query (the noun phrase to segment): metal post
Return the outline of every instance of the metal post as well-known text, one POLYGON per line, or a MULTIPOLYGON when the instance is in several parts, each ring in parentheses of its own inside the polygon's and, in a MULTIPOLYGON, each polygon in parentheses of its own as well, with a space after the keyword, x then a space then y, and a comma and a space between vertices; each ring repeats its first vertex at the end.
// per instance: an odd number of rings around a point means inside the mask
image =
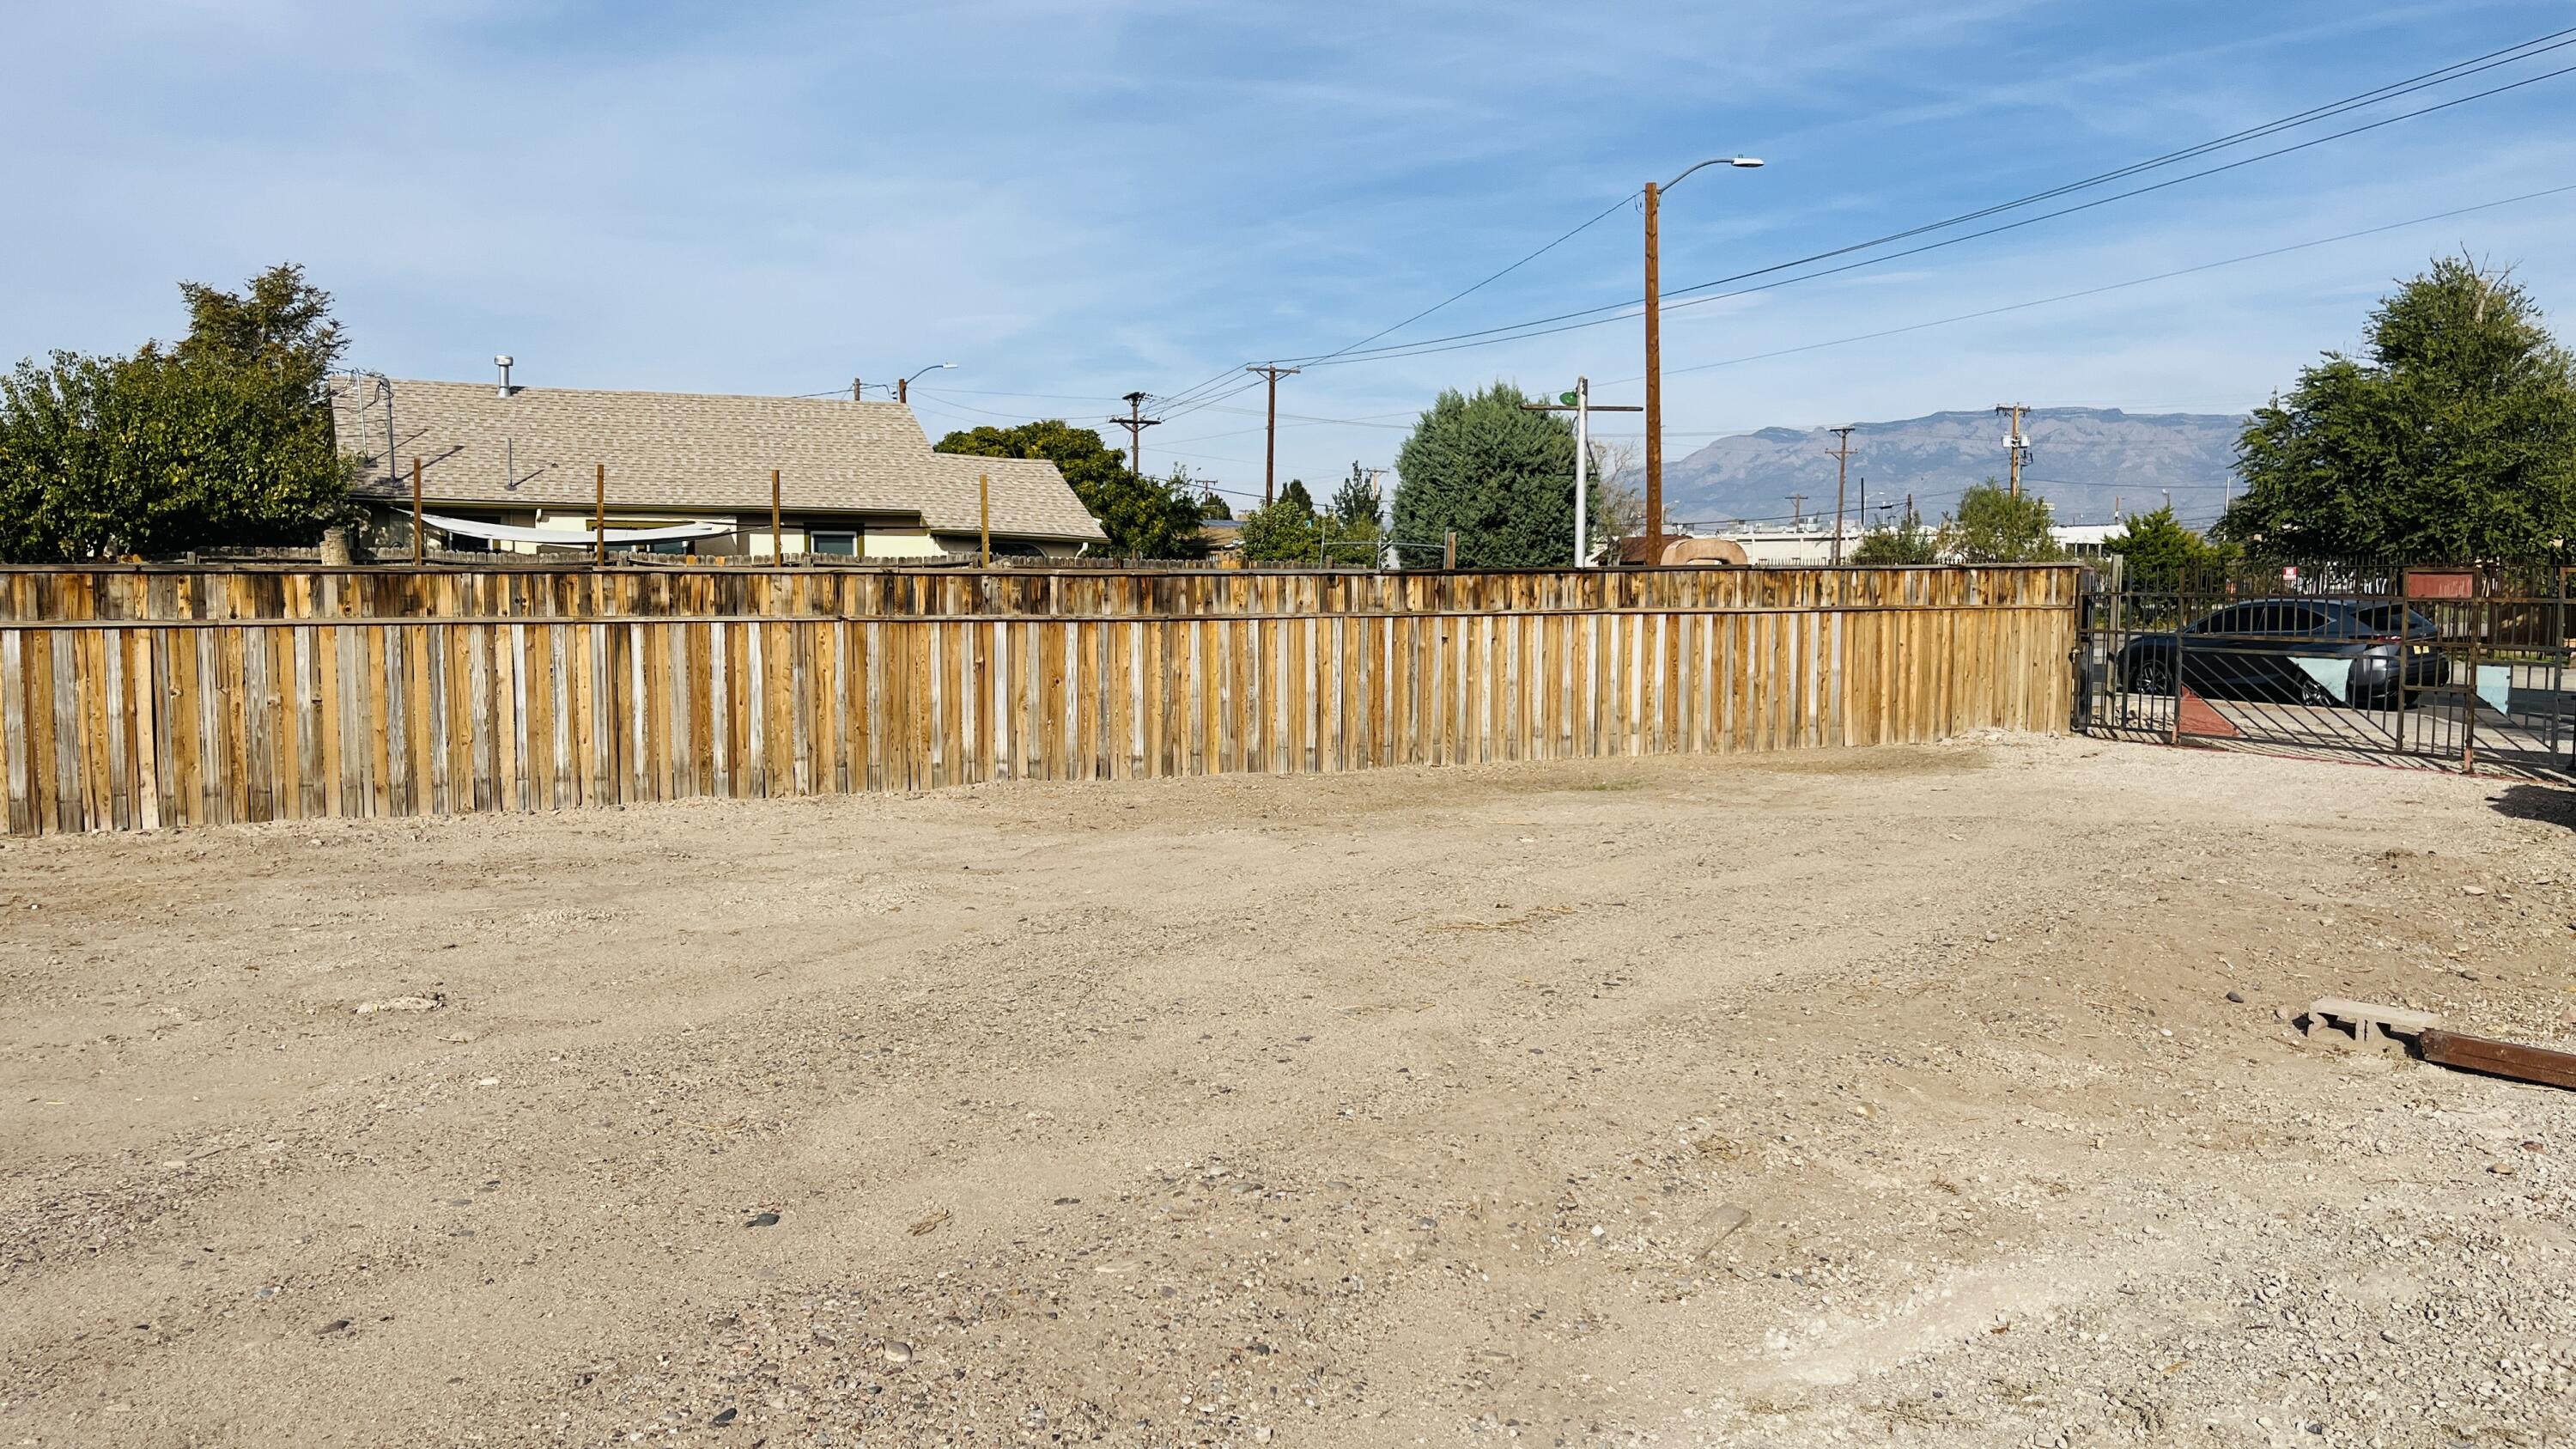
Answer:
POLYGON ((1574 564, 1577 569, 1585 566, 1588 556, 1588 415, 1589 409, 1588 378, 1579 375, 1576 391, 1577 451, 1575 479, 1574 564))
POLYGON ((783 534, 781 520, 781 470, 772 469, 772 489, 771 526, 774 561, 783 561, 783 534))
POLYGON ((2465 692, 2464 713, 2465 718, 2462 751, 2462 769, 2464 774, 2472 775, 2476 774, 2475 735, 2479 697, 2477 690, 2478 657, 2481 631, 2472 630, 2467 653, 2467 688, 2465 692))
POLYGON ((608 561, 605 540, 605 464, 599 462, 596 466, 596 479, 594 527, 595 566, 604 567, 608 561))
POLYGON ((1644 312, 1646 371, 1645 417, 1647 565, 1660 562, 1663 545, 1659 290, 1659 186, 1650 180, 1644 187, 1644 312))
POLYGON ((2185 625, 2191 611, 2178 584, 2176 599, 2176 612, 2172 628, 2173 647, 2172 678, 2173 714, 2168 743, 2178 745, 2182 734, 2181 719, 2184 669, 2185 625))
POLYGON ((1837 566, 1842 564, 1844 557, 1845 504, 1848 476, 1848 459, 1850 455, 1849 436, 1856 429, 1852 425, 1828 429, 1839 437, 1839 445, 1834 454, 1838 460, 1837 503, 1835 533, 1832 554, 1832 563, 1837 566))
POLYGON ((420 567, 424 561, 422 490, 422 460, 416 456, 411 461, 412 505, 412 561, 415 567, 420 567))

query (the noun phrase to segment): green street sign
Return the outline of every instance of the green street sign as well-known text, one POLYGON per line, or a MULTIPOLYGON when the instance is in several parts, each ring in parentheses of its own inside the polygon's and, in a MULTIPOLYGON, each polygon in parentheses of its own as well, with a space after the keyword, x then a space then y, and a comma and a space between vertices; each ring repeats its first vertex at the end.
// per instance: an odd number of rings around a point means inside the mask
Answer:
POLYGON ((1559 398, 1560 403, 1567 406, 1575 406, 1578 401, 1578 393, 1571 391, 1560 393, 1559 398))

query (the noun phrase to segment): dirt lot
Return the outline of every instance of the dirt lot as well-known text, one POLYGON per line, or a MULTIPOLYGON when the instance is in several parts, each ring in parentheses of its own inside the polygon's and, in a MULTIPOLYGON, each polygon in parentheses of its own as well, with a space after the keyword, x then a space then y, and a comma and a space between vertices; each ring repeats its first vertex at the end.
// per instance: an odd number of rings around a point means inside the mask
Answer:
POLYGON ((2300 1042, 2280 1015, 2325 992, 2413 1001, 2505 1035, 2565 1042, 2576 977, 2576 808, 2548 786, 2073 741, 2001 740, 1872 753, 968 791, 918 798, 670 806, 594 815, 16 842, 0 850, 0 1168, 0 1445, 832 1444, 2538 1444, 2576 1433, 2576 1098, 2300 1042))

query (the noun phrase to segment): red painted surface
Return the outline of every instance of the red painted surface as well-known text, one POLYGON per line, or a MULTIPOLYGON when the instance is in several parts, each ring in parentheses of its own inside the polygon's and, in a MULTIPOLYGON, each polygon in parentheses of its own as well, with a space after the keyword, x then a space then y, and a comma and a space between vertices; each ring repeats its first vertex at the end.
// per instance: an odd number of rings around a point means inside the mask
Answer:
POLYGON ((2475 573, 2467 570, 2444 570, 2417 569, 2405 571, 2404 579, 2406 597, 2421 599, 2467 599, 2475 596, 2475 573))
POLYGON ((2209 736, 2232 739, 2240 736, 2240 729, 2195 692, 2185 687, 2179 699, 2179 734, 2186 736, 2209 736))

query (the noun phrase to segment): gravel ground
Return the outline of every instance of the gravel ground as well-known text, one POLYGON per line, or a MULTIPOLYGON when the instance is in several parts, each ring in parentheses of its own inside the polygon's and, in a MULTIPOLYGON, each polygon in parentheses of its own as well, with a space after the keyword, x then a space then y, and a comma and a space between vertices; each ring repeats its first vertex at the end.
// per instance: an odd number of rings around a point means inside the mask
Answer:
POLYGON ((1 847, 0 1444, 1296 1444, 2488 1445, 2561 1443, 2576 1430, 2576 1098, 2302 1040, 2284 1018, 2323 993, 2418 1003, 2468 1030, 2576 1045, 2576 798, 2551 786, 2066 740, 1990 739, 1908 750, 943 792, 926 797, 679 805, 564 817, 248 828, 1 847))

